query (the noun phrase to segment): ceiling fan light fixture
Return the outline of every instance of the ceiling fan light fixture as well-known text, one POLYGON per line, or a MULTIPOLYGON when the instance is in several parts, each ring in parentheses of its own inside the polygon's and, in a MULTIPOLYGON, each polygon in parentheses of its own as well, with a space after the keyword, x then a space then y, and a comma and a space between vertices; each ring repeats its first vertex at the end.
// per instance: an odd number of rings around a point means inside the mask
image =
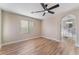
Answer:
POLYGON ((43 11, 37 11, 33 13, 44 12, 43 15, 43 17, 46 13, 50 13, 52 14, 56 13, 50 10, 57 8, 58 6, 59 8, 59 4, 57 4, 49 8, 47 8, 48 4, 42 3, 41 4, 41 5, 43 9, 43 11))
POLYGON ((48 13, 48 11, 45 11, 45 13, 48 13))

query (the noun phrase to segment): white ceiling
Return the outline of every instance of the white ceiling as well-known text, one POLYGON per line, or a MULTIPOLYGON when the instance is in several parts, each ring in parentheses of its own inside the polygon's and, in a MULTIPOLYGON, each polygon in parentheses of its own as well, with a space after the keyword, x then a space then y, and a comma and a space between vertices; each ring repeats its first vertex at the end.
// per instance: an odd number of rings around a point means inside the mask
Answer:
MULTIPOLYGON (((0 8, 5 10, 17 13, 28 16, 35 18, 42 19, 44 19, 51 16, 55 15, 59 13, 66 12, 79 6, 79 4, 77 3, 60 3, 60 7, 57 8, 52 10, 53 12, 54 10, 55 14, 50 14, 48 13, 44 16, 41 15, 44 13, 37 13, 33 14, 30 12, 35 11, 43 10, 42 5, 41 7, 40 3, 0 3, 0 8)), ((49 4, 48 7, 50 7, 56 4, 57 3, 51 3, 53 4, 49 4)))

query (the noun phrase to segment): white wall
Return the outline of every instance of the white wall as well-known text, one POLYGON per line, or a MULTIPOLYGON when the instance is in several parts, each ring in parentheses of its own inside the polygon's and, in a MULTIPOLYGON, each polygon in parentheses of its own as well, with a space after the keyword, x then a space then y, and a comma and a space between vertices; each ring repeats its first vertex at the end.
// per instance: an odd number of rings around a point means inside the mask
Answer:
POLYGON ((59 37, 60 33, 60 27, 59 29, 60 25, 60 21, 63 14, 60 15, 60 14, 56 15, 53 15, 53 16, 46 19, 44 19, 44 21, 42 23, 42 31, 43 29, 42 33, 43 37, 48 38, 50 39, 59 41, 60 39, 60 35, 59 37))
MULTIPOLYGON (((79 38, 79 25, 78 21, 79 23, 79 9, 75 9, 77 10, 74 10, 67 12, 59 14, 56 14, 51 17, 47 18, 42 21, 42 24, 40 20, 35 19, 28 17, 21 16, 16 14, 4 11, 3 14, 3 23, 4 21, 3 28, 4 30, 3 31, 4 37, 2 43, 4 44, 8 42, 16 41, 24 39, 34 39, 32 38, 43 36, 43 37, 48 38, 53 40, 57 40, 60 41, 61 40, 60 37, 60 25, 62 18, 66 15, 71 14, 75 15, 77 19, 76 20, 78 25, 77 28, 78 37, 79 38), (19 21, 23 19, 27 20, 31 20, 35 21, 35 30, 33 34, 24 34, 20 33, 20 28, 19 24, 20 26, 19 21), (41 31, 41 25, 42 27, 42 32, 41 31), (42 34, 41 36, 41 32, 42 34)), ((79 46, 79 39, 76 41, 78 42, 77 43, 79 46)))
POLYGON ((76 20, 74 21, 78 22, 76 24, 77 28, 77 32, 78 36, 77 35, 78 39, 76 39, 76 43, 79 47, 79 9, 75 9, 73 10, 72 10, 68 12, 57 14, 53 15, 53 16, 46 19, 44 19, 44 21, 42 23, 42 36, 46 38, 53 39, 51 40, 56 40, 60 41, 61 40, 60 35, 60 25, 63 17, 67 15, 71 14, 76 16, 76 20))
POLYGON ((2 26, 2 22, 1 15, 1 8, 0 11, 0 47, 1 49, 1 45, 2 33, 1 35, 2 31, 2 27, 1 29, 2 26))
POLYGON ((10 42, 13 42, 22 40, 26 39, 26 40, 35 38, 40 37, 41 29, 41 24, 40 26, 41 22, 40 20, 39 20, 28 17, 27 17, 13 13, 5 11, 2 12, 3 20, 3 37, 2 44, 6 44, 10 42), (24 20, 22 19, 27 20, 33 21, 36 23, 34 25, 35 29, 34 27, 34 32, 32 34, 26 33, 24 34, 20 32, 20 20, 24 20))

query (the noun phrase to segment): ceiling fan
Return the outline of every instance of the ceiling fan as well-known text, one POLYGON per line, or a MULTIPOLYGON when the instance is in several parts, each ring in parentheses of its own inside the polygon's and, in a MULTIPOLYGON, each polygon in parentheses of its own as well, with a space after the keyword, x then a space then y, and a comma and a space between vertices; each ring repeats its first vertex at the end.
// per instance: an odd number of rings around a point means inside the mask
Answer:
POLYGON ((47 8, 48 6, 48 4, 40 3, 44 10, 33 12, 31 13, 35 13, 44 12, 43 15, 43 16, 47 13, 55 14, 53 13, 56 13, 50 10, 57 8, 58 6, 59 8, 59 4, 57 4, 49 8, 47 8))

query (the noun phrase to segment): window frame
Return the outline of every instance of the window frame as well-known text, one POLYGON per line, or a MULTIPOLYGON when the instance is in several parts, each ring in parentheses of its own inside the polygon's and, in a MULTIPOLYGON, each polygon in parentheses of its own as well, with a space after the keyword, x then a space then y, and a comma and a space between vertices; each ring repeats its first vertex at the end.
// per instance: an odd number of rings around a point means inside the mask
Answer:
POLYGON ((25 33, 23 34, 28 33, 28 25, 27 26, 27 31, 26 32, 22 30, 25 30, 23 29, 21 23, 22 25, 21 21, 27 21, 27 24, 29 23, 28 20, 21 20, 20 23, 20 27, 21 33, 25 33))
POLYGON ((29 34, 35 33, 34 32, 34 23, 36 22, 29 20, 20 20, 20 25, 21 33, 26 34, 30 33, 29 34), (21 26, 21 21, 27 21, 28 23, 27 27, 27 31, 26 32, 21 30, 23 29, 21 26), (31 31, 29 30, 30 28, 30 26, 32 30, 31 31), (33 22, 33 25, 30 24, 33 22))

